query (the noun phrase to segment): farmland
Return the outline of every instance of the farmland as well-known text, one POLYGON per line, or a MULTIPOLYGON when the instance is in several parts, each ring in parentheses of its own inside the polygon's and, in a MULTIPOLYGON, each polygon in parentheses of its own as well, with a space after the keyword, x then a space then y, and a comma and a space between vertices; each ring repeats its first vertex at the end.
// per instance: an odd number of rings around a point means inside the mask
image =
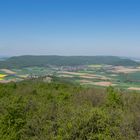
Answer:
POLYGON ((30 56, 26 55, 28 56, 20 56, 7 58, 6 60, 2 61, 0 61, 0 75, 1 73, 0 82, 3 83, 12 82, 17 82, 28 79, 40 78, 44 78, 46 79, 51 76, 58 78, 62 80, 88 87, 93 86, 100 87, 104 87, 113 86, 117 88, 127 89, 132 90, 139 90, 140 84, 140 63, 127 58, 124 58, 112 56, 30 56))
POLYGON ((95 68, 92 64, 92 66, 89 66, 85 69, 77 72, 68 72, 64 71, 60 73, 66 76, 64 77, 68 77, 69 75, 73 76, 71 78, 83 85, 87 85, 87 86, 91 85, 107 87, 105 86, 113 86, 121 88, 130 89, 132 89, 137 90, 140 85, 140 71, 139 67, 125 67, 119 66, 105 65, 95 66, 95 68), (132 87, 134 88, 129 88, 132 87))
POLYGON ((114 86, 118 88, 133 90, 139 90, 140 84, 140 68, 138 65, 137 67, 133 66, 122 66, 104 65, 106 64, 99 65, 95 64, 97 65, 91 65, 71 66, 66 66, 68 67, 62 66, 58 66, 38 67, 28 67, 20 69, 1 69, 0 72, 0 82, 4 82, 17 81, 21 81, 26 79, 43 77, 52 76, 58 77, 61 79, 65 80, 85 86, 92 86, 101 87, 114 86))
POLYGON ((7 76, 5 74, 0 74, 0 80, 2 80, 7 76))

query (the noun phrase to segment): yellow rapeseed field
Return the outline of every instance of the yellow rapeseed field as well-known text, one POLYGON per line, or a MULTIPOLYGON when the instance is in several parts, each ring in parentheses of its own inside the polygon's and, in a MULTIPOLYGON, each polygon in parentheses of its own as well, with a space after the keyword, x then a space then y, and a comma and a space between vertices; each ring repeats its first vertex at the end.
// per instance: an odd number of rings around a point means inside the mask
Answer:
POLYGON ((0 80, 3 80, 6 75, 4 74, 0 74, 0 80))

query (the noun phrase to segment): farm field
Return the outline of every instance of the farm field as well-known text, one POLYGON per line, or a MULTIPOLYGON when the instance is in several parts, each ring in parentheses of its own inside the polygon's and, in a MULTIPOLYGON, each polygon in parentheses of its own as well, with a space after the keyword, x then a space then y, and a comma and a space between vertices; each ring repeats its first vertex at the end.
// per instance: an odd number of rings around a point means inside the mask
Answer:
POLYGON ((68 68, 62 67, 53 67, 55 66, 47 67, 28 67, 20 69, 1 69, 0 72, 0 82, 4 82, 19 81, 30 78, 35 78, 42 77, 50 75, 52 75, 71 82, 80 84, 83 86, 97 86, 101 87, 114 86, 118 88, 121 88, 131 90, 140 90, 140 67, 127 67, 121 66, 103 65, 89 65, 85 66, 81 69, 76 69, 76 65, 74 68, 69 66, 68 68))
POLYGON ((0 74, 0 81, 4 79, 6 76, 5 74, 0 74))
POLYGON ((62 71, 58 73, 62 75, 58 75, 58 76, 69 79, 72 79, 72 81, 75 81, 80 84, 86 86, 102 86, 100 87, 114 86, 118 88, 121 88, 131 90, 139 90, 140 84, 140 68, 138 67, 125 67, 121 66, 103 65, 89 65, 87 68, 76 72, 72 72, 62 71))

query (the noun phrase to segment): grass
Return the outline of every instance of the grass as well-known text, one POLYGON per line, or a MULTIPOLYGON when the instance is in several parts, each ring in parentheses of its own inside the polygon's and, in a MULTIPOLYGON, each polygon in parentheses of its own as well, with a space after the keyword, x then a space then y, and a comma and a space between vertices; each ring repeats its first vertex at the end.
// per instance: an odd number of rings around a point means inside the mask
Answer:
POLYGON ((132 80, 137 80, 135 81, 140 80, 140 72, 134 72, 136 73, 132 73, 128 75, 128 78, 132 80))

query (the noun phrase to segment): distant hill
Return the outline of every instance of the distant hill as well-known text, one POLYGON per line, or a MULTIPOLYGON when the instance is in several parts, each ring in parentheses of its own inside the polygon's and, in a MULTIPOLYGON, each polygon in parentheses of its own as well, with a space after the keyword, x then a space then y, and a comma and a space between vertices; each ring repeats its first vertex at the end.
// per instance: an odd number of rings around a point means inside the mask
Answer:
POLYGON ((0 61, 4 61, 5 60, 9 58, 7 57, 6 57, 0 56, 0 61))
POLYGON ((137 62, 140 62, 140 58, 136 57, 131 57, 130 59, 137 62))
POLYGON ((139 63, 134 61, 130 59, 127 59, 114 56, 57 56, 53 55, 43 56, 33 56, 27 55, 25 56, 18 56, 9 58, 4 61, 0 61, 0 68, 19 68, 35 66, 45 66, 49 65, 62 66, 70 66, 95 64, 103 64, 114 65, 131 66, 135 66, 139 65, 139 63))

